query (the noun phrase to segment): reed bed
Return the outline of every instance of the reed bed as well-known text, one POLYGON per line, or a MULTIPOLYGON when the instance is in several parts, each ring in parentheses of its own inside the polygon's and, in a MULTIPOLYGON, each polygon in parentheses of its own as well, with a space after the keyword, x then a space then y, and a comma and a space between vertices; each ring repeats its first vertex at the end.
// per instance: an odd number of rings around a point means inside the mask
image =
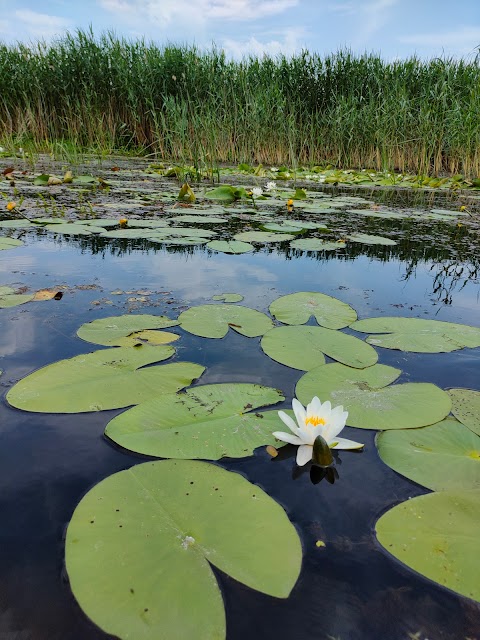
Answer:
POLYGON ((470 176, 480 176, 480 68, 477 62, 447 58, 425 61, 415 58, 389 62, 374 54, 357 56, 346 50, 324 57, 305 52, 293 57, 246 57, 240 61, 231 61, 217 47, 205 52, 189 46, 160 46, 140 40, 131 42, 108 32, 96 38, 91 32, 79 31, 51 43, 0 45, 0 143, 43 151, 62 147, 87 151, 131 151, 180 162, 207 162, 321 165, 431 174, 458 173, 470 176))

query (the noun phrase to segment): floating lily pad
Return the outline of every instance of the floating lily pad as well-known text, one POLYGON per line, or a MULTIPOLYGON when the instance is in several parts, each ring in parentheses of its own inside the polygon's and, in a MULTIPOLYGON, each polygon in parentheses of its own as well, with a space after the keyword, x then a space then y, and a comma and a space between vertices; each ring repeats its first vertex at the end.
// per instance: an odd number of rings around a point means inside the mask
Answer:
POLYGON ((130 228, 123 228, 119 229, 115 229, 103 232, 102 232, 100 237, 104 238, 119 239, 149 239, 158 235, 158 230, 154 229, 130 228))
POLYGON ((15 289, 7 286, 0 286, 0 308, 8 308, 20 305, 28 302, 34 299, 34 294, 17 294, 15 289))
POLYGON ((311 369, 297 382, 296 393, 298 398, 305 406, 316 395, 323 401, 330 400, 333 406, 342 405, 349 413, 346 425, 359 428, 384 430, 417 428, 437 423, 450 413, 451 403, 449 395, 438 387, 429 383, 409 383, 387 386, 397 378, 401 371, 392 367, 378 364, 365 369, 354 369, 338 363, 333 363, 311 369))
POLYGON ((30 227, 35 226, 34 223, 29 220, 22 218, 23 219, 18 219, 0 220, 0 228, 8 228, 13 229, 26 228, 30 227))
POLYGON ((319 223, 294 219, 290 219, 292 220, 288 220, 288 224, 310 230, 316 229, 325 231, 329 231, 327 227, 321 223, 319 223))
POLYGON ((460 489, 480 489, 480 437, 456 420, 447 419, 434 425, 419 429, 390 431, 379 434, 376 441, 379 454, 383 462, 402 475, 430 489, 437 491, 460 489))
POLYGON ((184 393, 165 395, 143 403, 119 415, 108 423, 105 434, 122 447, 142 454, 166 458, 202 459, 215 460, 225 456, 239 458, 251 455, 256 447, 266 444, 274 444, 276 440, 272 434, 278 424, 278 416, 272 411, 269 420, 254 410, 260 407, 277 403, 285 399, 279 390, 254 384, 239 383, 198 386, 184 393))
POLYGON ((105 410, 125 407, 143 402, 164 393, 173 393, 189 385, 204 372, 204 367, 193 363, 181 362, 160 366, 138 369, 152 363, 161 361, 171 357, 175 350, 169 346, 150 346, 143 345, 136 347, 116 347, 102 350, 53 363, 34 372, 16 383, 7 394, 7 399, 10 405, 26 411, 60 413, 72 413, 105 410))
POLYGON ((307 238, 303 239, 297 239, 290 242, 290 247, 294 249, 306 251, 330 251, 345 248, 346 244, 342 241, 336 242, 330 242, 326 241, 316 238, 307 238))
POLYGON ((448 390, 448 392, 452 400, 452 413, 457 419, 477 435, 480 435, 480 391, 467 389, 457 388, 448 390))
POLYGON ((227 334, 229 327, 244 336, 251 337, 261 336, 274 326, 271 319, 263 313, 240 305, 231 305, 227 304, 213 305, 208 304, 193 307, 181 313, 178 319, 183 329, 196 335, 212 338, 222 338, 227 334))
POLYGON ((226 634, 225 615, 221 593, 209 564, 251 588, 275 597, 287 598, 300 573, 302 552, 298 534, 281 507, 261 489, 240 475, 208 463, 186 460, 166 460, 137 465, 108 477, 92 489, 77 506, 67 530, 66 543, 66 567, 73 593, 85 613, 105 632, 121 639, 193 638, 197 640, 224 640, 226 634))
POLYGON ((454 210, 440 209, 435 208, 430 210, 432 211, 430 212, 446 217, 459 217, 463 216, 468 217, 470 213, 463 211, 454 210))
POLYGON ((414 318, 394 317, 380 317, 361 320, 354 323, 350 328, 364 333, 385 334, 383 335, 369 335, 367 340, 370 344, 390 349, 396 349, 404 351, 423 353, 432 353, 449 352, 461 349, 465 347, 474 348, 480 346, 480 328, 441 321, 414 318))
POLYGON ((223 301, 227 303, 234 303, 242 301, 244 298, 242 295, 234 293, 225 293, 218 295, 214 295, 211 300, 218 301, 223 301))
POLYGON ((5 250, 12 249, 16 247, 21 246, 24 244, 21 240, 16 239, 7 237, 0 237, 0 251, 5 250))
POLYGON ((266 354, 274 360, 287 366, 306 371, 325 363, 324 354, 344 364, 358 368, 369 367, 377 362, 378 355, 374 348, 350 335, 326 328, 313 326, 287 326, 274 328, 264 335, 261 341, 261 347, 266 354))
POLYGON ((93 231, 89 229, 87 225, 82 224, 68 223, 60 224, 54 223, 56 224, 47 224, 44 228, 51 232, 67 235, 91 235, 93 231))
POLYGON ((240 241, 246 242, 269 243, 282 242, 294 239, 295 236, 290 234, 285 233, 279 234, 279 233, 256 231, 248 231, 246 232, 242 232, 234 235, 234 239, 240 241))
POLYGON ((44 225, 51 224, 59 224, 63 225, 66 224, 66 223, 64 218, 54 217, 39 217, 41 218, 36 218, 31 221, 35 223, 36 224, 44 225))
POLYGON ((204 244, 208 242, 207 238, 196 237, 180 238, 175 238, 167 237, 163 239, 151 239, 155 242, 160 241, 165 244, 175 246, 195 246, 200 244, 204 244))
POLYGON ((480 554, 480 491, 444 491, 416 497, 398 505, 383 515, 376 523, 376 532, 379 542, 389 553, 412 569, 443 586, 472 599, 480 601, 480 585, 477 560, 480 554))
POLYGON ((129 228, 147 228, 152 229, 169 227, 169 222, 164 219, 152 219, 144 220, 146 219, 138 220, 134 219, 132 220, 128 220, 127 224, 129 228))
POLYGON ((317 292, 297 292, 299 293, 290 294, 283 296, 273 301, 269 308, 271 314, 279 321, 285 324, 292 325, 306 324, 312 315, 316 318, 318 324, 330 329, 338 329, 346 327, 355 321, 357 317, 355 310, 347 304, 333 297, 317 292))
POLYGON ((102 230, 106 229, 110 229, 118 226, 120 222, 116 219, 108 218, 96 218, 92 219, 81 220, 77 221, 77 224, 82 224, 87 225, 91 227, 97 227, 97 226, 102 228, 102 230))
POLYGON ((305 227, 299 226, 295 226, 286 222, 280 224, 276 223, 266 223, 260 226, 263 230, 281 233, 286 233, 297 234, 301 233, 305 231, 305 227))
POLYGON ((397 245, 397 242, 388 238, 381 236, 364 234, 360 233, 356 233, 345 236, 351 242, 355 242, 372 245, 381 245, 390 246, 397 245))
POLYGON ((229 254, 240 254, 249 252, 254 250, 254 246, 250 243, 232 240, 228 241, 213 240, 207 244, 207 248, 217 251, 229 254))
POLYGON ((192 228, 186 227, 171 227, 164 231, 170 236, 180 236, 205 238, 209 238, 217 235, 216 232, 211 231, 203 229, 192 228))
POLYGON ((78 337, 88 342, 108 346, 118 346, 118 340, 145 329, 161 329, 176 326, 179 324, 178 320, 173 320, 165 316, 159 316, 143 314, 136 315, 132 314, 127 314, 120 316, 116 316, 98 319, 82 325, 77 332, 78 337))
POLYGON ((217 224, 229 222, 227 218, 216 216, 194 215, 179 215, 169 219, 178 222, 192 223, 203 224, 217 224))

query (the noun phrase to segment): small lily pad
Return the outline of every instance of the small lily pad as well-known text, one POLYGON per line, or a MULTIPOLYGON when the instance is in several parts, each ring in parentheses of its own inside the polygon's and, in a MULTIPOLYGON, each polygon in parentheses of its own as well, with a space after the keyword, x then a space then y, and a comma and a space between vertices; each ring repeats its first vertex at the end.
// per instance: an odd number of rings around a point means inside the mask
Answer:
POLYGON ((468 389, 457 388, 447 390, 452 400, 452 413, 458 420, 476 434, 480 436, 480 391, 468 389))
POLYGON ((388 430, 393 429, 410 429, 431 425, 444 419, 450 411, 451 403, 449 395, 438 387, 429 383, 410 383, 390 385, 402 371, 391 367, 379 364, 363 369, 353 369, 337 362, 314 368, 306 373, 297 383, 296 394, 299 400, 305 405, 316 395, 323 401, 330 400, 333 406, 342 405, 348 412, 347 425, 358 428, 388 430))
POLYGON ((293 294, 289 294, 278 298, 272 302, 269 308, 271 314, 279 321, 285 324, 292 325, 296 325, 305 324, 313 314, 319 325, 332 329, 338 329, 346 327, 355 321, 357 317, 355 310, 347 304, 333 297, 317 292, 298 292, 293 294))
POLYGON ((437 491, 460 489, 480 489, 480 437, 456 420, 447 419, 434 425, 418 429, 387 431, 378 435, 376 441, 378 452, 383 462, 400 474, 430 489, 437 491))
POLYGON ((227 333, 229 328, 245 336, 250 337, 261 336, 274 326, 271 319, 263 313, 240 305, 231 305, 227 304, 217 305, 208 304, 193 307, 181 313, 178 319, 183 329, 198 336, 213 338, 223 338, 227 333))
POLYGON ((273 328, 264 335, 261 341, 261 347, 266 354, 274 360, 287 366, 306 371, 325 363, 324 354, 344 364, 358 368, 369 367, 377 362, 378 355, 374 348, 350 335, 321 327, 300 325, 273 328))
POLYGON ((204 462, 185 460, 164 460, 137 465, 108 477, 89 491, 76 508, 68 527, 65 546, 65 561, 72 591, 84 612, 105 632, 123 640, 133 639, 152 640, 167 639, 224 640, 226 635, 225 615, 221 593, 210 564, 245 585, 274 597, 287 598, 300 573, 302 551, 298 534, 281 507, 261 489, 238 474, 204 462))
POLYGON ((89 229, 87 225, 82 224, 68 223, 60 224, 54 223, 56 224, 46 224, 45 229, 52 232, 61 234, 66 235, 79 235, 84 236, 92 234, 92 230, 89 229))
POLYGON ((234 239, 239 241, 246 242, 268 243, 283 242, 289 240, 293 240, 295 236, 287 233, 279 233, 256 231, 249 231, 243 232, 234 235, 234 239))
POLYGON ((297 239, 290 242, 290 247, 294 249, 306 251, 330 251, 345 248, 346 246, 345 242, 341 241, 337 242, 330 242, 326 241, 316 238, 306 238, 304 239, 297 239))
POLYGON ((397 245, 397 242, 388 238, 382 236, 363 234, 359 233, 347 235, 346 238, 351 242, 355 242, 372 245, 381 245, 390 246, 397 245))
POLYGON ((224 253, 231 254, 241 254, 249 252, 254 250, 254 246, 250 243, 233 240, 227 241, 214 240, 207 243, 207 248, 224 253))
POLYGON ((478 565, 476 560, 480 555, 480 491, 445 491, 419 496, 398 505, 383 515, 376 523, 376 534, 380 543, 389 553, 412 569, 443 586, 474 600, 480 601, 480 582, 478 578, 478 565))
POLYGON ((211 300, 218 301, 222 301, 228 303, 234 303, 242 301, 244 298, 242 295, 234 293, 225 293, 218 295, 214 295, 211 300))

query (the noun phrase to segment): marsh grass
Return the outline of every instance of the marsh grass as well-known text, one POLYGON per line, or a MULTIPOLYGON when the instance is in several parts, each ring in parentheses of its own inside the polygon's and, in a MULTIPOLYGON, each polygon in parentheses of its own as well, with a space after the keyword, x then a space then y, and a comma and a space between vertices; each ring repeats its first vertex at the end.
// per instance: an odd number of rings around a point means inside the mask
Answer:
POLYGON ((90 32, 79 31, 51 44, 0 46, 0 142, 11 147, 51 151, 53 155, 85 152, 108 153, 112 150, 146 154, 175 161, 211 165, 216 163, 329 164, 333 166, 434 174, 445 172, 476 176, 480 175, 480 69, 478 63, 447 58, 424 61, 414 57, 390 63, 375 55, 356 56, 345 50, 323 58, 306 52, 293 57, 249 57, 237 62, 227 59, 222 51, 214 48, 206 52, 188 46, 157 46, 142 40, 127 41, 108 32, 97 38, 90 32))

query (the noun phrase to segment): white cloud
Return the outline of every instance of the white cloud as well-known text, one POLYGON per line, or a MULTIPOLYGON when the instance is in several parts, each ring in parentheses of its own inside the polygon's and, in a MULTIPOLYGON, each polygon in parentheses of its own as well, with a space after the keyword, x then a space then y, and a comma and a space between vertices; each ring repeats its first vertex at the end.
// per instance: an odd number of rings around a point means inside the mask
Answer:
POLYGON ((11 24, 5 26, 11 35, 15 33, 23 34, 34 39, 42 39, 49 40, 58 35, 60 35, 73 26, 71 21, 63 17, 40 13, 27 9, 20 9, 13 12, 14 19, 11 24))
POLYGON ((187 23, 194 21, 203 22, 208 19, 238 21, 254 20, 271 16, 282 13, 287 10, 298 5, 299 0, 198 0, 194 3, 190 0, 99 0, 100 7, 117 15, 122 15, 126 18, 152 22, 164 25, 176 20, 181 20, 187 23))
POLYGON ((274 39, 262 41, 253 36, 246 40, 223 39, 222 47, 228 56, 236 59, 240 59, 246 55, 253 55, 257 57, 261 57, 267 55, 274 57, 280 54, 288 56, 292 55, 300 50, 304 39, 305 31, 303 28, 292 28, 286 30, 280 34, 280 39, 274 39))
POLYGON ((358 45, 366 44, 374 34, 380 30, 390 19, 391 15, 391 10, 400 0, 372 0, 369 2, 336 2, 327 4, 327 8, 330 12, 334 12, 344 16, 354 16, 357 22, 355 44, 358 45))

